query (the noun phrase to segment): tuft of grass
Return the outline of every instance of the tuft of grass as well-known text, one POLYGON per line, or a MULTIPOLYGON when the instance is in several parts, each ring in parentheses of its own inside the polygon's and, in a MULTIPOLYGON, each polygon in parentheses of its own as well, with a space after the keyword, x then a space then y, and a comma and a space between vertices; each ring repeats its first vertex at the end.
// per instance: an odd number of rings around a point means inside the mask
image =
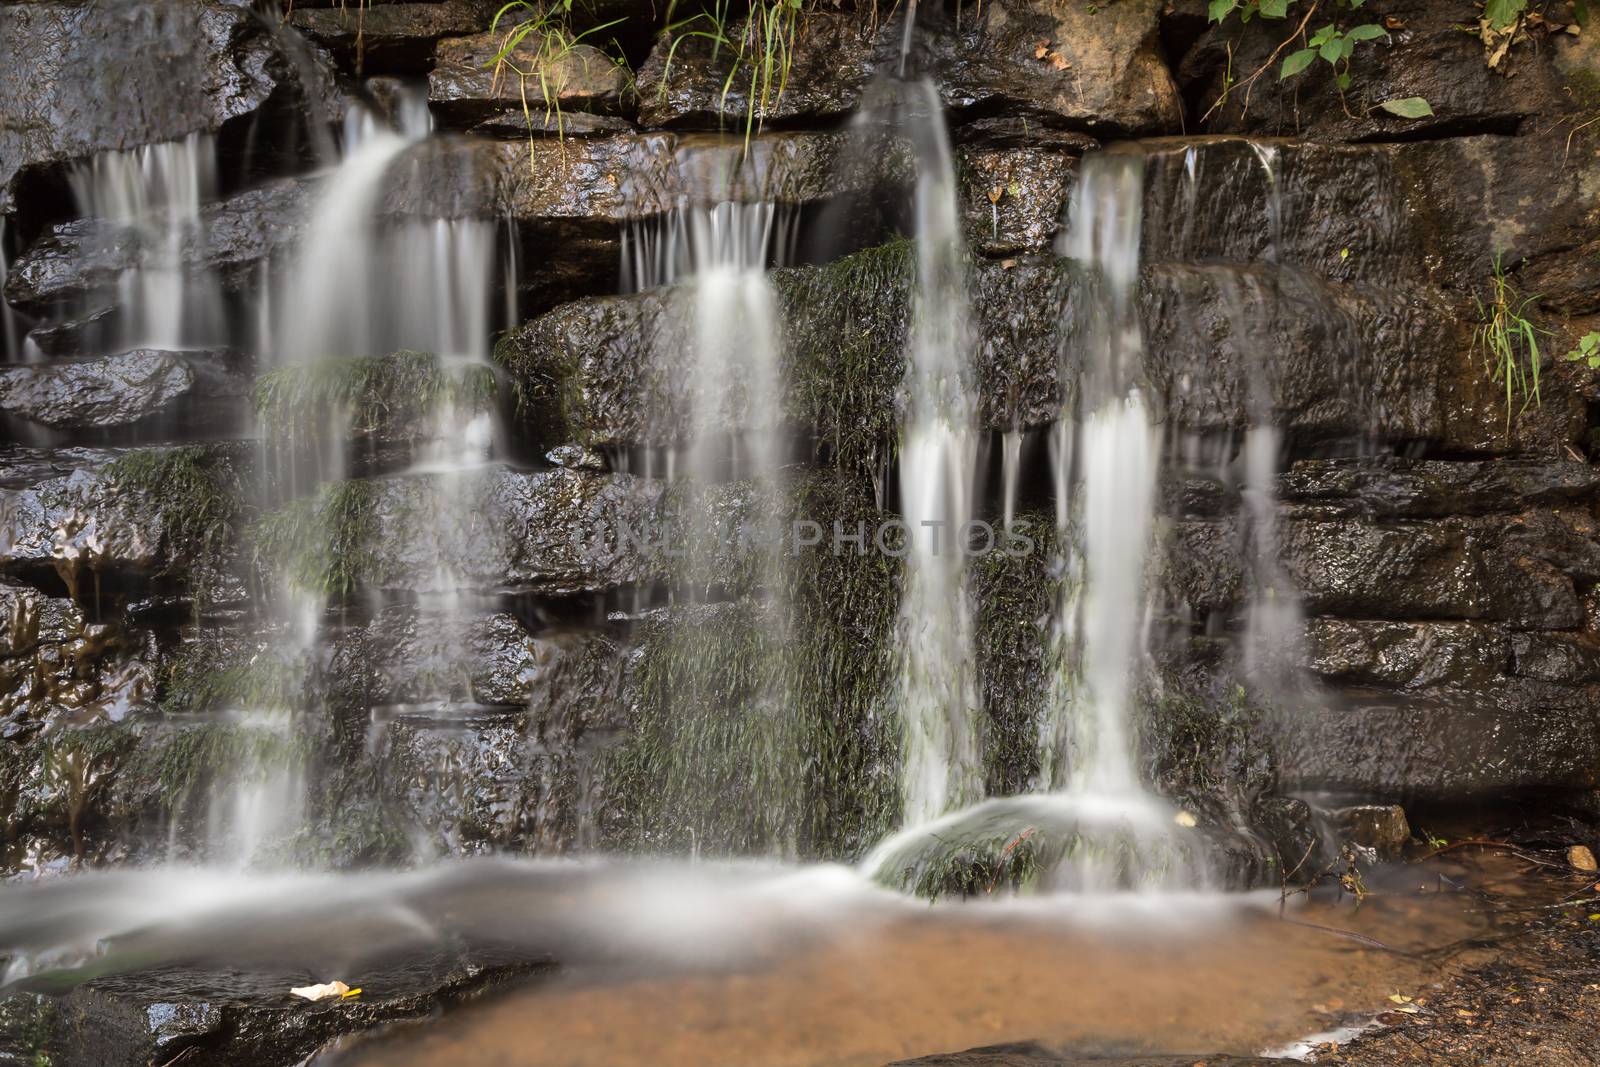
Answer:
POLYGON ((1526 410, 1529 404, 1540 404, 1540 357, 1538 335, 1544 332, 1527 317, 1528 310, 1537 303, 1538 295, 1523 296, 1515 287, 1503 270, 1501 257, 1498 253, 1494 258, 1490 295, 1487 301, 1475 294, 1474 299, 1480 322, 1474 333, 1474 345, 1491 380, 1504 386, 1506 413, 1506 429, 1509 436, 1513 415, 1526 410))
MULTIPOLYGON (((497 52, 486 65, 494 69, 496 83, 508 73, 517 78, 524 119, 529 130, 530 169, 536 166, 534 151, 534 123, 528 91, 529 81, 536 81, 545 111, 543 129, 554 117, 558 139, 564 141, 564 128, 560 100, 565 80, 554 75, 584 40, 627 21, 622 17, 575 33, 571 27, 572 0, 560 0, 542 7, 526 0, 513 0, 496 11, 490 33, 498 33, 503 19, 509 23, 497 52), (536 43, 531 55, 521 47, 531 39, 536 43)), ((619 44, 612 38, 612 53, 604 53, 609 61, 632 77, 619 44)))
POLYGON ((719 99, 719 112, 725 112, 727 99, 736 84, 744 84, 746 91, 745 147, 781 99, 787 88, 804 0, 756 0, 748 6, 742 25, 735 29, 733 22, 742 9, 735 9, 730 0, 713 0, 713 5, 677 22, 672 18, 676 0, 668 10, 666 31, 673 39, 663 67, 662 91, 664 95, 677 49, 685 40, 702 40, 710 43, 713 63, 726 52, 731 60, 719 99))

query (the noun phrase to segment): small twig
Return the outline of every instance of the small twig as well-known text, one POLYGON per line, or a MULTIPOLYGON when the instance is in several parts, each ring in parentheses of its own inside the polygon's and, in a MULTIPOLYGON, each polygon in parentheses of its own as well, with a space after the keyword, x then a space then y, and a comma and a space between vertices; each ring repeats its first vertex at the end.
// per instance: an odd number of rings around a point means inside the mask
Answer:
POLYGON ((1281 917, 1281 921, 1295 925, 1346 938, 1371 947, 1409 958, 1418 959, 1423 958, 1415 953, 1393 947, 1367 935, 1356 932, 1285 917, 1281 917))

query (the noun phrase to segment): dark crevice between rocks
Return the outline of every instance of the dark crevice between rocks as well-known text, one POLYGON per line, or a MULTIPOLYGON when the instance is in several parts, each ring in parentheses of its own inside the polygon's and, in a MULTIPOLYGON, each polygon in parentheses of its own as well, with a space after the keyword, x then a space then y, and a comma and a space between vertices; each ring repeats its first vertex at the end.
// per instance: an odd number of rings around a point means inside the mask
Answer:
POLYGON ((1524 132, 1532 116, 1473 116, 1444 120, 1409 131, 1388 132, 1351 138, 1348 144, 1376 145, 1415 143, 1481 136, 1516 136, 1524 132))

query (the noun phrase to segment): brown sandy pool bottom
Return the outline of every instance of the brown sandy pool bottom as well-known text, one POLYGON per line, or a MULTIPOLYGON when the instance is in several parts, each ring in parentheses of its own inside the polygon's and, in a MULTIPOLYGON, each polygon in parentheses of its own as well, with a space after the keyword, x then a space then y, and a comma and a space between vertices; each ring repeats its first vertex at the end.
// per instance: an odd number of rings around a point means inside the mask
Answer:
POLYGON ((1425 1010, 1430 992, 1457 970, 1486 961, 1503 935, 1485 893, 1502 901, 1551 891, 1527 878, 1526 867, 1490 853, 1445 857, 1369 875, 1364 900, 1330 894, 1291 903, 1280 918, 1274 894, 1218 916, 1213 904, 1176 896, 1094 914, 1094 906, 1068 900, 955 905, 809 925, 803 938, 786 937, 739 962, 697 966, 582 966, 427 1025, 389 1032, 315 1061, 358 1067, 623 1067, 634 1064, 655 1067, 873 1067, 898 1059, 1027 1039, 1083 1055, 1159 1053, 1283 1054, 1307 1035, 1365 1023, 1380 1013, 1425 1010))

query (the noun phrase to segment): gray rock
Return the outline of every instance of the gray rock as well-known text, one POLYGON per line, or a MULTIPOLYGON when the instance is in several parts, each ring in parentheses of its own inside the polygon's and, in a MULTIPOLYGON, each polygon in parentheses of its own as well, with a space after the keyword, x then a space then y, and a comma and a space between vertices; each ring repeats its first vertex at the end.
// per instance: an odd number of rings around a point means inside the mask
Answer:
POLYGON ((1316 618, 1307 621, 1306 643, 1309 667, 1323 677, 1343 685, 1409 689, 1433 687, 1475 688, 1488 686, 1509 666, 1511 646, 1505 633, 1497 627, 1479 623, 1425 622, 1409 623, 1352 619, 1316 618))
POLYGON ((347 66, 369 73, 382 71, 418 75, 427 72, 435 46, 443 38, 488 30, 498 6, 493 0, 449 0, 445 2, 408 2, 312 7, 296 4, 290 20, 296 30, 345 59, 347 66))
POLYGON ((257 112, 281 82, 280 68, 268 29, 243 5, 197 0, 134 0, 110 6, 44 3, 0 5, 0 211, 10 211, 20 174, 102 152, 173 140, 197 131, 216 131, 225 123, 257 112))
POLYGON ((1076 172, 1076 161, 1084 151, 1095 146, 1092 140, 1085 138, 1075 141, 1060 141, 1040 147, 994 147, 983 145, 957 149, 963 223, 970 247, 985 255, 996 256, 1048 252, 1058 231, 1063 226, 1076 172))
POLYGON ((506 30, 440 41, 428 80, 428 99, 438 112, 452 122, 469 124, 526 104, 536 115, 547 111, 617 113, 631 97, 627 71, 597 47, 581 43, 552 56, 545 54, 542 34, 538 30, 527 35, 497 65, 495 61, 502 51, 506 30))
POLYGON ((1569 685, 1588 685, 1600 682, 1600 644, 1589 634, 1543 633, 1518 633, 1511 637, 1512 664, 1510 674, 1569 685))
POLYGON ((383 210, 393 214, 456 217, 505 214, 520 223, 585 222, 606 232, 618 222, 662 214, 686 199, 699 202, 771 200, 791 204, 810 204, 857 191, 877 182, 882 171, 908 178, 909 161, 903 150, 888 153, 878 171, 870 174, 847 164, 860 143, 848 133, 765 133, 748 144, 736 137, 652 133, 583 138, 568 142, 549 139, 496 142, 467 139, 429 141, 411 148, 392 168, 383 210))
POLYGON ((1277 725, 1283 787, 1385 796, 1398 799, 1457 800, 1485 797, 1519 789, 1592 790, 1594 768, 1600 760, 1600 726, 1592 711, 1600 689, 1566 687, 1530 679, 1502 679, 1486 690, 1419 690, 1393 697, 1357 691, 1306 701, 1284 713, 1277 725))
MULTIPOLYGON (((202 223, 198 236, 189 235, 180 257, 191 273, 217 276, 225 291, 248 292, 259 282, 259 267, 264 260, 289 247, 299 237, 316 180, 295 178, 279 180, 242 192, 202 209, 202 223)), ((56 226, 29 247, 14 264, 6 280, 6 298, 21 306, 43 309, 88 297, 113 285, 122 272, 138 265, 142 253, 134 237, 121 230, 108 241, 102 224, 96 220, 77 220, 56 226)))
POLYGON ((478 122, 470 128, 469 133, 490 139, 507 140, 526 138, 530 135, 564 137, 597 137, 634 132, 634 126, 627 120, 616 116, 598 115, 583 111, 547 111, 541 107, 531 107, 527 112, 518 107, 501 111, 478 122))
POLYGON ((1372 457, 1355 460, 1299 459, 1278 478, 1278 498, 1300 514, 1339 517, 1362 516, 1379 519, 1411 519, 1503 513, 1533 507, 1581 507, 1600 491, 1600 468, 1581 462, 1505 459, 1490 461, 1451 461, 1417 460, 1395 457, 1372 457))
POLYGON ((79 440, 113 432, 149 428, 157 432, 199 434, 214 430, 238 431, 248 424, 248 379, 235 371, 239 359, 229 352, 173 352, 138 349, 109 356, 0 370, 0 401, 7 419, 27 424, 24 429, 74 435, 79 440))
MULTIPOLYGON (((1165 423, 1195 433, 1234 433, 1249 425, 1251 385, 1263 387, 1278 424, 1304 441, 1434 438, 1444 431, 1437 385, 1440 362, 1453 357, 1461 336, 1446 307, 1426 292, 1413 295, 1325 283, 1305 274, 1256 268, 1159 264, 1146 269, 1142 305, 1147 373, 1165 423), (1391 359, 1394 350, 1412 353, 1406 360, 1391 359)), ((672 440, 681 432, 691 378, 683 367, 692 293, 679 289, 572 302, 508 334, 498 352, 551 444, 574 440, 597 447, 672 440)), ((821 439, 893 434, 904 356, 913 254, 909 246, 887 246, 819 268, 800 268, 775 274, 788 349, 786 422, 810 429, 821 439)), ((989 429, 1044 425, 1059 418, 1061 365, 1072 375, 1081 356, 1079 302, 1084 298, 1069 264, 1051 258, 974 263, 971 284, 981 423, 989 429)), ((749 416, 732 411, 730 426, 740 426, 749 416)))
MULTIPOLYGON (((1512 47, 1499 71, 1488 68, 1484 44, 1459 26, 1473 17, 1424 0, 1398 0, 1385 6, 1381 14, 1401 25, 1387 37, 1359 45, 1349 67, 1352 83, 1342 95, 1335 86, 1333 66, 1317 60, 1300 76, 1279 82, 1276 69, 1266 71, 1249 92, 1233 91, 1207 124, 1210 131, 1304 136, 1321 140, 1367 141, 1439 138, 1473 132, 1516 133, 1537 116, 1545 119, 1571 111, 1575 107, 1566 90, 1564 68, 1571 66, 1586 43, 1556 32, 1512 47), (1383 101, 1422 95, 1431 102, 1432 116, 1407 120, 1379 109, 1383 101)), ((1259 68, 1284 38, 1283 22, 1259 20, 1247 25, 1232 17, 1208 30, 1183 61, 1179 76, 1203 113, 1218 99, 1228 71, 1236 83, 1259 68)))
POLYGON ((1156 0, 1097 5, 1058 4, 1034 0, 996 0, 960 22, 960 29, 922 35, 917 66, 936 79, 947 109, 973 108, 1010 116, 1026 115, 1048 125, 1122 136, 1179 132, 1183 126, 1182 105, 1176 85, 1161 55, 1157 26, 1164 5, 1156 0))
MULTIPOLYGON (((700 36, 664 36, 638 71, 639 119, 645 126, 744 130, 747 118, 771 122, 804 118, 813 120, 840 117, 853 111, 875 69, 895 52, 897 34, 887 23, 874 30, 865 12, 808 11, 804 31, 796 36, 784 92, 768 91, 764 100, 759 90, 752 101, 750 71, 730 80, 732 49, 714 50, 712 42, 700 36)), ((749 33, 748 23, 741 19, 728 28, 730 36, 749 33)))
MULTIPOLYGON (((1178 132, 1182 113, 1176 87, 1159 54, 1156 36, 1160 5, 1152 0, 1090 8, 1039 3, 1035 0, 1000 0, 965 16, 959 29, 934 13, 921 13, 911 62, 915 70, 933 77, 947 108, 1026 116, 1042 125, 1127 134, 1178 132), (1054 57, 1036 55, 1041 39, 1049 39, 1054 57)), ((887 20, 875 26, 867 11, 809 11, 792 50, 784 93, 752 91, 748 67, 732 78, 731 49, 714 50, 706 39, 663 39, 639 72, 640 118, 646 125, 702 128, 741 127, 751 118, 765 123, 842 116, 857 108, 874 74, 898 71, 901 23, 887 20)), ((742 20, 728 30, 736 38, 750 29, 742 20)))

